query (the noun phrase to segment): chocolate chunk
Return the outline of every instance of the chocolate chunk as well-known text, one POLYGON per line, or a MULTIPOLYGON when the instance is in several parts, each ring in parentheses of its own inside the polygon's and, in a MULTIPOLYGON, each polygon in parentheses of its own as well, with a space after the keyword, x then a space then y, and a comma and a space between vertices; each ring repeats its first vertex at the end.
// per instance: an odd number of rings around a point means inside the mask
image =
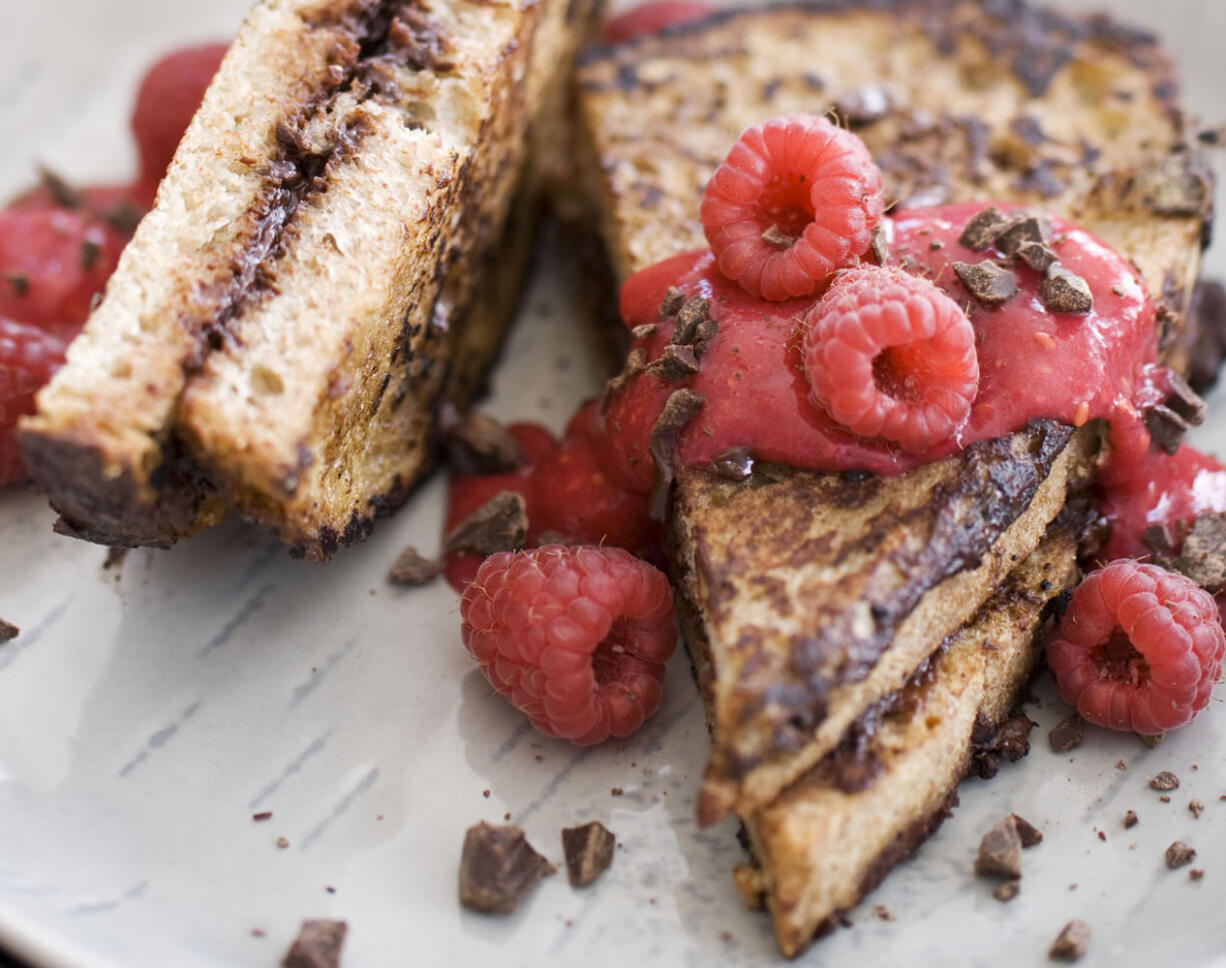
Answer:
POLYGON ((762 232, 761 239, 769 245, 782 250, 790 249, 797 241, 797 237, 784 233, 777 225, 772 224, 769 228, 762 232))
POLYGON ((1162 771, 1157 774, 1149 781, 1149 785, 1152 789, 1160 791, 1170 791, 1176 789, 1181 785, 1178 777, 1170 771, 1162 771))
POLYGON ((1013 816, 1008 816, 984 835, 981 841, 974 871, 980 876, 1012 879, 1021 878, 1021 857, 1022 841, 1013 816))
POLYGON ((642 324, 633 328, 631 333, 635 340, 640 340, 645 339, 655 334, 658 329, 658 324, 652 323, 647 324, 642 324))
POLYGON ((303 922, 298 936, 281 962, 283 968, 338 968, 340 961, 340 953, 347 931, 347 922, 321 919, 312 919, 303 922))
POLYGON ((989 206, 978 213, 966 224, 959 239, 960 244, 974 251, 983 251, 991 247, 1004 230, 1011 224, 1011 220, 994 206, 989 206))
POLYGON ((1171 869, 1177 869, 1188 864, 1196 858, 1196 850, 1181 841, 1175 841, 1165 850, 1165 859, 1167 867, 1171 869))
POLYGON ((1093 298, 1089 287, 1084 279, 1058 263, 1054 263, 1048 267, 1040 284, 1039 290, 1040 298, 1045 308, 1052 312, 1078 314, 1089 313, 1093 307, 1093 298))
POLYGON ((483 555, 489 555, 501 551, 513 551, 522 548, 528 529, 525 498, 521 494, 511 491, 502 491, 460 523, 446 536, 445 547, 447 552, 468 551, 483 555))
POLYGON ((647 366, 646 370, 667 381, 677 381, 699 372, 699 366, 693 346, 670 344, 665 347, 663 354, 647 366))
POLYGON ((1025 214, 1018 214, 1011 218, 995 240, 995 244, 1006 256, 1013 258, 1018 256, 1022 247, 1028 244, 1045 246, 1051 235, 1050 227, 1046 220, 1036 216, 1025 214))
POLYGON ((462 418, 450 407, 440 415, 442 428, 446 441, 448 458, 451 468, 462 475, 500 473, 518 469, 524 463, 524 454, 518 442, 500 422, 484 414, 470 413, 462 418))
POLYGON ((700 324, 709 318, 709 299, 695 296, 687 299, 678 312, 676 326, 673 334, 672 343, 680 345, 688 345, 695 342, 700 324))
POLYGON ((1207 409, 1205 401, 1197 394, 1180 374, 1174 371, 1167 371, 1168 389, 1163 404, 1181 416, 1192 426, 1198 426, 1203 423, 1207 409))
POLYGON ((41 184, 48 192, 57 206, 69 209, 81 208, 85 202, 83 194, 59 174, 45 165, 39 165, 39 175, 41 184))
POLYGON ((1134 810, 1129 809, 1126 812, 1123 819, 1123 825, 1125 829, 1129 829, 1135 826, 1139 822, 1139 818, 1134 810))
POLYGON ((1034 724, 1023 713, 1016 713, 995 727, 978 717, 971 737, 974 749, 970 771, 984 779, 989 779, 997 774, 1002 756, 1013 763, 1029 753, 1029 733, 1034 724))
POLYGON ((612 397, 622 392, 644 369, 646 365, 646 353, 643 347, 637 345, 629 353, 625 364, 621 372, 607 381, 604 392, 603 407, 607 409, 612 397))
POLYGON ((1017 293, 1016 278, 1012 272, 997 265, 993 262, 985 260, 974 264, 955 261, 952 265, 957 276, 969 293, 980 303, 985 306, 996 306, 1005 302, 1017 293))
POLYGON ((128 236, 132 235, 141 222, 143 216, 141 210, 125 198, 103 213, 102 217, 111 227, 121 234, 128 236))
POLYGON ((30 288, 30 280, 28 275, 18 272, 6 272, 3 277, 9 284, 12 290, 13 294, 16 298, 23 298, 28 295, 30 288))
POLYGON ((1054 263, 1058 260, 1056 253, 1050 248, 1042 243, 1026 242, 1017 250, 1017 257, 1037 271, 1044 272, 1054 263))
POLYGON ((1020 890, 1020 882, 1017 880, 1010 880, 997 885, 992 892, 994 897, 1001 902, 1007 902, 1016 897, 1020 890))
POLYGON ((483 913, 511 914, 541 878, 554 874, 557 869, 528 843, 522 830, 513 826, 495 826, 482 822, 467 830, 462 852, 459 881, 459 899, 464 906, 483 913))
POLYGON ((1204 588, 1216 592, 1226 584, 1226 513, 1206 513, 1197 517, 1185 539, 1180 555, 1173 561, 1173 567, 1204 588))
POLYGON ((880 120, 886 116, 890 107, 890 99, 888 93, 881 87, 874 85, 868 85, 837 98, 833 105, 836 112, 850 127, 862 127, 880 120))
POLYGON ((582 887, 591 884, 612 864, 616 837, 599 822, 593 821, 581 826, 563 829, 562 839, 569 881, 572 887, 582 887))
POLYGON ((739 446, 724 450, 713 459, 711 469, 713 473, 731 480, 740 481, 746 480, 753 474, 754 466, 754 459, 749 449, 743 446, 739 446))
POLYGON ((1185 434, 1190 428, 1203 422, 1206 409, 1205 403, 1177 373, 1169 372, 1168 377, 1168 392, 1161 403, 1147 408, 1144 413, 1144 420, 1153 445, 1171 456, 1177 451, 1185 434))
POLYGON ((702 357, 710 340, 718 333, 718 325, 714 320, 708 317, 700 322, 696 328, 692 344, 696 358, 702 357))
POLYGON ((1091 933, 1089 927, 1085 922, 1078 919, 1074 919, 1064 926, 1049 950, 1049 959, 1071 962, 1078 960, 1087 953, 1091 933))
POLYGON ((1084 722, 1078 713, 1073 713, 1054 727, 1049 734, 1049 741, 1053 752, 1060 753, 1066 752, 1081 745, 1083 737, 1084 722))
POLYGON ((1142 533, 1141 540, 1143 545, 1159 559, 1167 558, 1175 550, 1168 528, 1163 524, 1155 524, 1147 527, 1142 533))
POLYGON ((1205 808, 1203 802, 1198 799, 1192 799, 1188 805, 1188 809, 1192 814, 1195 819, 1198 819, 1205 808))
POLYGON ((689 389, 678 389, 671 394, 653 428, 650 436, 649 451, 657 468, 650 503, 650 513, 653 520, 664 521, 669 495, 674 477, 672 463, 677 439, 684 426, 705 406, 705 398, 689 389))
POLYGON ((0 618, 0 646, 15 639, 20 633, 20 629, 16 626, 0 618))
POLYGON ((894 227, 891 219, 886 218, 881 220, 872 233, 870 244, 870 250, 877 263, 883 266, 887 264, 889 254, 894 242, 894 227))
POLYGON ((96 240, 88 238, 84 238, 81 243, 80 248, 80 267, 83 271, 88 272, 96 266, 102 253, 102 246, 96 240))
POLYGON ((262 811, 252 815, 252 820, 256 822, 261 822, 266 821, 272 818, 273 814, 271 811, 262 811))
POLYGON ((661 317, 667 317, 675 315, 681 308, 685 300, 684 294, 676 286, 670 286, 667 291, 661 304, 659 312, 661 317))
POLYGON ((423 557, 414 546, 410 545, 403 550, 390 569, 388 575, 388 580, 393 584, 414 587, 429 583, 441 574, 444 568, 443 562, 423 557))
POLYGON ((1015 813, 1010 815, 1017 830, 1023 848, 1027 849, 1037 845, 1043 841, 1042 831, 1015 813))

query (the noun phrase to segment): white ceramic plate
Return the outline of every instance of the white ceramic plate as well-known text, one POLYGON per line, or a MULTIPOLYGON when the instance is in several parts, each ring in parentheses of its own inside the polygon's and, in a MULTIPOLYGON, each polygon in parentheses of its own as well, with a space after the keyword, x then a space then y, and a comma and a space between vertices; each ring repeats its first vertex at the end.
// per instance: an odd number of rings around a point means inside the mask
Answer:
MULTIPOLYGON (((632 742, 584 752, 539 737, 487 687, 460 646, 455 596, 443 585, 405 593, 384 584, 385 570, 403 545, 436 546, 444 490, 437 480, 405 512, 326 568, 296 562, 259 534, 234 523, 168 552, 133 552, 121 569, 103 571, 104 550, 51 535, 51 514, 35 493, 0 494, 0 615, 24 628, 20 639, 0 650, 0 942, 39 966, 274 966, 305 916, 347 918, 346 966, 509 964, 758 965, 776 958, 767 918, 742 908, 728 874, 742 857, 731 822, 703 832, 693 822, 694 795, 708 747, 699 706, 682 654, 671 664, 663 709, 632 742), (459 849, 466 826, 508 814, 556 861, 561 826, 598 818, 618 834, 617 862, 595 887, 578 893, 554 876, 511 918, 491 920, 462 911, 454 898, 459 849)), ((1075 754, 1058 756, 1046 749, 1045 731, 1064 712, 1049 700, 1030 709, 1041 725, 1031 757, 988 783, 968 781, 955 816, 852 917, 856 924, 812 948, 803 963, 1037 965, 1062 924, 1080 916, 1095 930, 1089 964, 1211 964, 1226 948, 1221 899, 1226 863, 1226 714, 1219 698, 1195 726, 1151 751, 1129 737, 1093 732, 1075 754), (979 835, 1009 810, 1042 825, 1046 842, 1028 855, 1022 895, 1003 906, 969 873, 979 835), (1163 850, 1176 838, 1196 846, 1206 877, 1200 884, 1163 867, 1163 850), (1184 782, 1167 805, 1145 783, 1159 769, 1174 770, 1184 782), (1120 818, 1131 807, 1141 824, 1125 833, 1120 818), (1207 805, 1199 821, 1186 808, 1193 796, 1207 805), (887 907, 896 920, 874 917, 874 904, 887 907)), ((47 0, 40 4, 6 4, 0 20, 0 104, 9 134, 0 161, 0 190, 22 188, 42 159, 80 180, 122 179, 132 164, 123 122, 135 79, 152 57, 178 43, 231 35, 246 0, 136 0, 108 4, 47 0)), ((594 360, 554 253, 549 253, 498 376, 493 410, 560 426, 575 402, 598 386, 594 360)), ((1164 30, 1181 61, 1194 110, 1223 116, 1225 8, 1210 1, 1137 2, 1113 5, 1164 30)), ((1226 451, 1226 400, 1219 395, 1199 442, 1226 451)), ((1209 261, 1220 275, 1226 264, 1219 249, 1209 261)))

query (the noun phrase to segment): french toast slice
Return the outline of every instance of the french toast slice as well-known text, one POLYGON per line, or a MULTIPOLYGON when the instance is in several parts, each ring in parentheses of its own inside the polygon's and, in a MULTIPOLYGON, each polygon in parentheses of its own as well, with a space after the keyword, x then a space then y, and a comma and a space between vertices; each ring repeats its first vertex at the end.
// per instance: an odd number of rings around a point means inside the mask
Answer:
MULTIPOLYGON (((482 308, 483 272, 495 261, 531 144, 550 142, 543 129, 559 123, 566 67, 592 19, 592 2, 489 0, 261 0, 245 21, 103 299, 22 430, 23 453, 32 476, 48 490, 69 531, 110 545, 167 544, 214 521, 227 503, 276 530, 296 552, 318 559, 365 535, 373 517, 396 507, 431 464, 436 411, 444 400, 464 406, 482 379, 513 305, 513 284, 496 280, 482 308)), ((498 266, 511 278, 528 247, 517 239, 498 266)), ((530 214, 538 188, 526 183, 520 195, 530 214)))
MULTIPOLYGON (((1008 199, 1073 219, 1135 262, 1149 291, 1163 303, 1161 338, 1167 363, 1184 367, 1183 310, 1195 282, 1211 198, 1211 181, 1200 155, 1189 148, 1171 66, 1153 38, 1098 17, 1073 18, 1009 0, 984 4, 953 0, 892 0, 862 5, 835 1, 730 11, 585 56, 579 72, 578 124, 596 225, 617 281, 665 257, 705 245, 697 211, 702 188, 742 129, 773 114, 834 111, 864 139, 883 171, 888 196, 903 206, 978 199, 1008 199)), ((702 628, 690 642, 710 704, 713 751, 700 800, 700 821, 712 822, 732 808, 745 816, 765 806, 831 750, 863 709, 900 688, 915 668, 978 612, 1015 564, 1030 556, 1095 445, 1093 426, 1076 431, 1040 421, 1009 437, 974 447, 956 457, 891 479, 772 470, 736 485, 697 469, 679 468, 671 513, 672 563, 679 594, 702 628)))

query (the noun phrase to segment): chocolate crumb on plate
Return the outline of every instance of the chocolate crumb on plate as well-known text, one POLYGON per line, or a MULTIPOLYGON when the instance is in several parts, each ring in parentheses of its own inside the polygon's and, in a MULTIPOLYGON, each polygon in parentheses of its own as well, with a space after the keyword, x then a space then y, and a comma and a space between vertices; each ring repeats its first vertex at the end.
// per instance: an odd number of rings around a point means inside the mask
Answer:
POLYGON ((278 837, 275 843, 276 847, 280 849, 285 849, 289 847, 290 843, 288 839, 283 836, 278 837))
POLYGON ((1189 532, 1185 538, 1180 554, 1173 562, 1174 569, 1182 573, 1202 587, 1215 592, 1226 585, 1226 515, 1219 513, 1206 513, 1196 517, 1189 532))
POLYGON ((1127 829, 1133 827, 1139 822, 1139 818, 1137 814, 1134 810, 1128 809, 1124 815, 1123 822, 1123 826, 1127 829))
POLYGON ((15 639, 20 633, 20 629, 16 626, 0 618, 0 645, 4 644, 15 639))
POLYGON ((611 796, 618 797, 623 796, 624 792, 623 788, 619 787, 613 787, 610 791, 611 796))
POLYGON ((415 587, 427 584, 442 574, 444 566, 442 561, 423 557, 414 546, 408 545, 400 554, 389 570, 387 580, 393 584, 411 587, 415 587))
POLYGON ((872 909, 873 913, 879 920, 886 921, 892 921, 896 920, 892 912, 885 905, 877 904, 872 909))
POLYGON ((966 290, 983 306, 996 306, 1004 303, 1017 293, 1017 283, 1014 274, 990 261, 986 260, 975 264, 954 261, 953 269, 966 290))
POLYGON ((978 213, 968 221, 959 239, 959 243, 965 247, 974 251, 984 251, 993 245, 1004 230, 1011 224, 1010 219, 994 206, 989 206, 978 213))
POLYGON ((1085 922, 1078 919, 1074 919, 1064 926, 1049 950, 1049 959, 1071 962, 1078 960, 1087 953, 1091 933, 1089 926, 1085 922))
POLYGON ((272 818, 273 814, 271 811, 263 811, 252 814, 252 820, 256 822, 261 822, 266 821, 272 818))
POLYGON ((463 847, 459 878, 459 900, 466 908, 484 913, 508 914, 513 912, 541 878, 554 874, 557 869, 529 844, 522 830, 513 826, 496 826, 481 822, 467 830, 463 847))
POLYGON ((1197 854, 1196 850, 1182 841, 1175 841, 1165 850, 1165 861, 1168 868, 1177 869, 1186 865, 1193 861, 1197 854))
POLYGON ((1198 799, 1192 799, 1188 805, 1188 809, 1192 814, 1195 819, 1199 819, 1205 808, 1203 802, 1198 799))
POLYGON ((502 551, 513 551, 521 548, 527 535, 528 525, 525 499, 522 494, 511 491, 502 491, 460 523, 448 535, 445 542, 446 552, 468 551, 484 555, 489 555, 502 551))
POLYGON ((282 968, 339 968, 340 955, 347 931, 347 922, 323 919, 311 919, 303 922, 299 933, 281 963, 282 968))
POLYGON ((440 421, 446 443, 448 461, 454 470, 462 474, 497 473, 515 470, 522 466, 524 459, 523 451, 515 437, 498 421, 484 414, 474 412, 461 417, 452 406, 445 406, 440 413, 440 421))
POLYGON ((1013 821, 1020 839, 1022 848, 1026 850, 1043 842, 1043 834, 1041 830, 1015 813, 1010 815, 1013 821))
POLYGON ((1097 830, 1097 836, 1099 840, 1105 842, 1107 838, 1105 832, 1101 830, 1097 830))
POLYGON ((1040 298, 1045 308, 1054 313, 1084 314, 1093 310, 1093 295, 1085 279, 1058 263, 1049 264, 1040 283, 1039 292, 1040 298))
POLYGON ((1022 841, 1013 816, 1008 816, 985 834, 981 841, 975 865, 975 873, 980 876, 1016 879, 1021 877, 1021 857, 1022 841))
POLYGON ((1118 759, 1114 767, 1119 771, 1126 771, 1128 767, 1127 768, 1127 763, 1122 759, 1118 759))
POLYGON ((1162 791, 1170 791, 1178 788, 1180 784, 1179 778, 1173 773, 1169 771, 1161 771, 1149 780, 1149 785, 1152 789, 1162 791))
POLYGON ((1163 741, 1165 733, 1153 734, 1146 734, 1138 733, 1137 736, 1145 745, 1151 748, 1157 748, 1163 741))
POLYGON ((580 826, 562 829, 562 841, 569 882, 572 887, 582 887, 591 884, 612 864, 616 837, 597 820, 580 826))
POLYGON ((1198 881, 1202 880, 1205 873, 1203 869, 1189 869, 1189 878, 1194 881, 1198 881))
POLYGON ((1008 880, 998 885, 993 891, 993 897, 1002 902, 1007 902, 1013 899, 1020 891, 1020 880, 1008 880))
POLYGON ((1083 740, 1084 728, 1084 722, 1078 713, 1074 712, 1052 728, 1049 734, 1049 741, 1052 751, 1058 753, 1063 753, 1080 746, 1083 740))
POLYGON ((1159 797, 1160 801, 1164 803, 1171 803, 1171 796, 1164 794, 1159 797))

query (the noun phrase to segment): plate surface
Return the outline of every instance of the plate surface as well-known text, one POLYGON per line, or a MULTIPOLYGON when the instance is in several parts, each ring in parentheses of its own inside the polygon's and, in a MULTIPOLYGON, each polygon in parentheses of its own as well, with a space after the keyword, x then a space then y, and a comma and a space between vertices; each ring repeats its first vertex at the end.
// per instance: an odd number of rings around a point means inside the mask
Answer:
MULTIPOLYGON (((681 654, 671 664, 663 709, 631 742, 583 752, 539 737, 485 685, 460 645, 455 596, 443 585, 402 593, 383 582, 387 567, 406 543, 436 547, 444 488, 435 480, 406 511, 326 568, 293 561, 265 537, 234 522, 168 552, 134 551, 121 567, 104 570, 105 550, 51 535, 52 516, 36 493, 0 493, 0 615, 22 627, 22 637, 0 650, 0 942, 36 965, 93 968, 274 966, 305 916, 346 918, 346 966, 542 964, 759 965, 777 959, 767 919, 742 908, 728 874, 742 856, 732 823, 701 832, 693 821, 694 797, 708 746, 699 703, 681 654), (556 861, 562 826, 598 818, 619 835, 615 866, 596 886, 578 893, 554 876, 510 919, 489 919, 463 912, 455 901, 456 866, 465 827, 508 814, 556 861)), ((801 959, 804 964, 864 963, 1034 965, 1067 919, 1083 917, 1095 932, 1088 964, 1212 964, 1226 948, 1220 889, 1226 869, 1226 687, 1196 724, 1152 751, 1130 737, 1093 731, 1074 754, 1053 755, 1043 737, 1064 711, 1042 687, 1034 752, 990 783, 967 781, 955 816, 836 933, 801 959), (1047 840, 1027 857, 1023 892, 1003 906, 969 873, 980 834, 1010 810, 1042 826, 1047 840), (1176 838, 1196 846, 1205 880, 1165 870, 1162 851, 1176 838), (1146 783, 1163 768, 1184 780, 1168 805, 1146 783), (1125 833, 1124 810, 1136 809, 1142 823, 1125 833), (1198 820, 1186 808, 1194 796, 1207 804, 1198 820)), ((6 195, 26 185, 40 160, 81 181, 122 180, 134 164, 123 124, 142 66, 173 45, 232 35, 246 0, 132 0, 111 4, 49 0, 41 4, 7 4, 0 21, 0 102, 10 136, 0 162, 0 187, 6 195)), ((561 426, 574 404, 599 386, 597 366, 557 252, 549 248, 496 382, 492 411, 561 426)), ((1193 111, 1224 120, 1226 5, 1185 0, 1154 5, 1138 0, 1109 6, 1163 31, 1181 63, 1193 111)), ((1198 443, 1226 453, 1226 394, 1218 393, 1198 443)), ((1209 272, 1224 275, 1226 250, 1210 252, 1209 272)))

